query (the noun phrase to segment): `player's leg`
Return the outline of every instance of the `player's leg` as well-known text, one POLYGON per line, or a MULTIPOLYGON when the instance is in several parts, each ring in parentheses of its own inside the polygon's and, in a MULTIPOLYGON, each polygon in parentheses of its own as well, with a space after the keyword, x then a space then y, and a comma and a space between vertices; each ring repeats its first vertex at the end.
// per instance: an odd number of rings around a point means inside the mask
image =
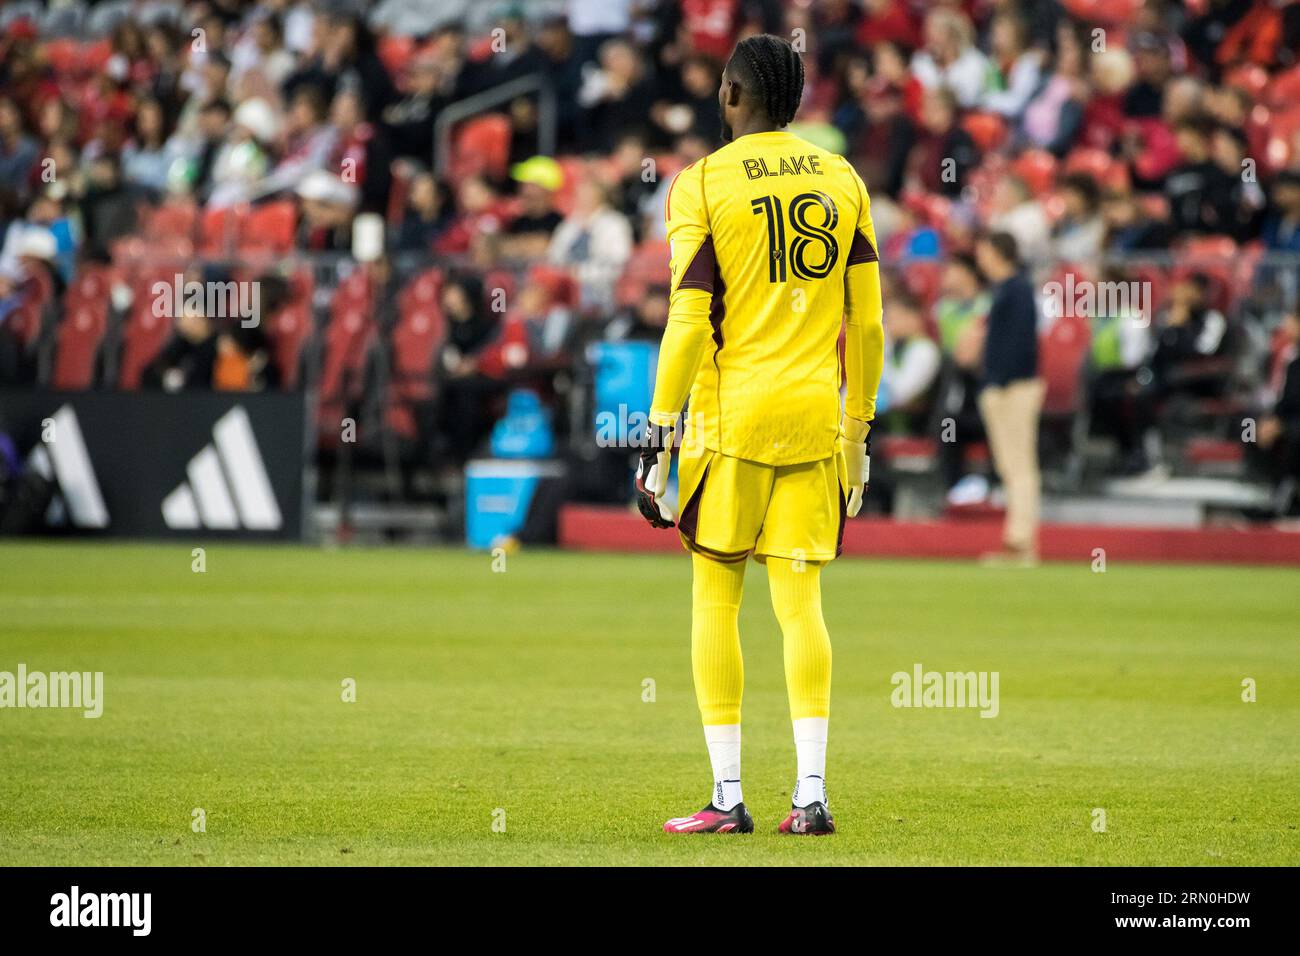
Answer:
POLYGON ((793 793, 791 815, 780 825, 781 832, 818 834, 834 832, 834 824, 828 810, 825 783, 832 654, 829 634, 822 613, 819 563, 770 557, 766 561, 774 611, 783 634, 786 681, 796 750, 797 778, 793 793))
POLYGON ((741 784, 741 727, 740 712, 743 689, 743 663, 738 624, 746 561, 722 562, 697 553, 693 554, 692 663, 696 693, 714 779, 710 804, 694 816, 670 819, 664 826, 665 832, 752 832, 753 821, 743 803, 741 784))
POLYGON ((741 723, 740 715, 743 686, 743 665, 738 624, 746 561, 762 523, 762 507, 772 480, 769 468, 712 455, 704 465, 684 462, 680 465, 685 502, 678 525, 685 545, 692 551, 693 572, 692 629, 692 666, 697 698, 714 777, 710 806, 692 816, 670 820, 663 826, 666 832, 753 832, 753 821, 743 803, 740 777, 741 723))
POLYGON ((780 826, 780 832, 818 834, 834 832, 834 824, 826 807, 825 770, 831 672, 831 644, 822 614, 820 576, 822 567, 838 555, 843 534, 845 469, 842 454, 826 460, 779 468, 756 552, 767 564, 773 607, 783 634, 785 666, 798 768, 791 814, 780 826))

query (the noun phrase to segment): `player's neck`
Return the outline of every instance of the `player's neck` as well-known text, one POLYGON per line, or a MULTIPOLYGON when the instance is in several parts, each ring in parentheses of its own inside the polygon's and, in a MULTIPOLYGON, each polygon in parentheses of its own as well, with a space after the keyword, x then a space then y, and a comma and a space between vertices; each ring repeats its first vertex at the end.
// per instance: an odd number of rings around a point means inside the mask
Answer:
POLYGON ((769 122, 756 120, 749 124, 738 124, 733 127, 733 141, 744 136, 762 133, 783 132, 787 131, 786 127, 778 127, 774 126, 769 122))

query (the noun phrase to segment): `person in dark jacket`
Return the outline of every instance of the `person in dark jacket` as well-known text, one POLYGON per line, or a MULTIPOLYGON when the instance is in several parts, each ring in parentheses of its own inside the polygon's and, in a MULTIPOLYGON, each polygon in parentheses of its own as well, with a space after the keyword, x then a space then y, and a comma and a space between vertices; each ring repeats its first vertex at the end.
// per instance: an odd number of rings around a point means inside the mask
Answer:
POLYGON ((1279 515, 1293 516, 1300 515, 1300 313, 1292 312, 1283 319, 1280 332, 1283 343, 1274 362, 1269 387, 1274 399, 1270 413, 1259 421, 1256 437, 1268 476, 1275 484, 1275 509, 1279 515))
POLYGON ((1036 563, 1041 483, 1038 463, 1037 432, 1046 383, 1038 375, 1037 303, 1032 286, 1022 270, 1015 241, 1008 233, 995 233, 982 237, 974 247, 979 267, 991 284, 992 299, 988 314, 979 405, 995 467, 1007 494, 1007 508, 1002 551, 986 557, 990 563, 1028 566, 1036 563))

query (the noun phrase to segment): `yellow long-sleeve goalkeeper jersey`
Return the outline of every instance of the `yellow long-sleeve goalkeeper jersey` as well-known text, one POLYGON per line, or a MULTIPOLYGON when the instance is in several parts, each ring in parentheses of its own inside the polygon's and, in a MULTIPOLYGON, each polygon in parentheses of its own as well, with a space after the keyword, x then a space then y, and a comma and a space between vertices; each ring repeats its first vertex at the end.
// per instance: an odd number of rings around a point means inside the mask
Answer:
POLYGON ((821 459, 833 455, 841 415, 838 337, 845 319, 845 415, 858 422, 872 421, 883 358, 878 258, 866 187, 845 158, 819 148, 784 130, 745 135, 680 172, 670 187, 665 214, 671 251, 671 311, 661 346, 650 420, 667 426, 679 415, 689 392, 687 440, 730 456, 778 466, 821 459))

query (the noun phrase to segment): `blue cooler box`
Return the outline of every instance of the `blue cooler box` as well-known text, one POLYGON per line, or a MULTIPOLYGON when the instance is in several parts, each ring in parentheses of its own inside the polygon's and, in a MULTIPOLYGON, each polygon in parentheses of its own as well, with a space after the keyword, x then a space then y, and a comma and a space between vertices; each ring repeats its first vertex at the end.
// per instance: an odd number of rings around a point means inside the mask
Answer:
POLYGON ((543 479, 562 476, 564 467, 553 461, 479 459, 467 463, 465 475, 466 539, 471 548, 489 550, 500 537, 515 534, 523 525, 538 485, 543 479))

